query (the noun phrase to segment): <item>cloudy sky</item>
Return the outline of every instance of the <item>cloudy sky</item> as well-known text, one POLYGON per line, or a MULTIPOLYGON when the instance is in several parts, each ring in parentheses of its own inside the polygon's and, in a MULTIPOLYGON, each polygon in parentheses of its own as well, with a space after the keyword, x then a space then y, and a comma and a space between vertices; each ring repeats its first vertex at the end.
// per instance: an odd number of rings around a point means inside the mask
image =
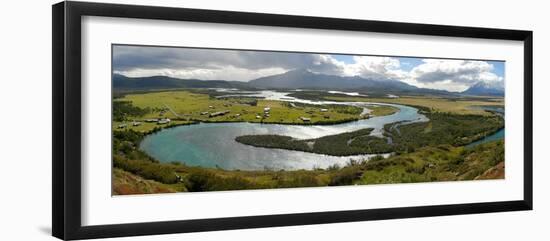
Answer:
POLYGON ((359 76, 383 81, 392 80, 398 80, 418 87, 456 91, 462 91, 478 82, 482 81, 494 86, 504 86, 504 62, 494 61, 480 61, 390 57, 295 53, 255 51, 225 50, 131 46, 125 46, 115 45, 113 49, 113 72, 131 77, 162 75, 179 78, 190 78, 206 80, 228 80, 247 81, 261 77, 282 73, 295 69, 306 69, 312 72, 317 73, 344 76, 359 76))

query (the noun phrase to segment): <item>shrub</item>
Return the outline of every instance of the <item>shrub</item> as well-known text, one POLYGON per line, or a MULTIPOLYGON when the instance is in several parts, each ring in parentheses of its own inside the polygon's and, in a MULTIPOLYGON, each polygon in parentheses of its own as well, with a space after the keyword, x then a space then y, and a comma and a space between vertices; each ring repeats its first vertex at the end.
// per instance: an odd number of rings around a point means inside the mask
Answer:
POLYGON ((155 180, 156 181, 167 184, 173 184, 179 182, 173 169, 166 165, 149 161, 143 160, 127 160, 120 158, 114 158, 113 163, 114 166, 147 179, 155 180))
POLYGON ((358 179, 361 175, 362 173, 356 169, 354 168, 345 168, 335 173, 331 178, 331 179, 329 183, 329 187, 330 186, 351 185, 352 184, 354 180, 358 179))
POLYGON ((260 188, 243 178, 239 177, 220 177, 212 173, 205 170, 196 170, 188 174, 187 178, 187 182, 185 183, 187 190, 192 192, 209 191, 234 190, 247 189, 260 188))
POLYGON ((319 186, 320 184, 315 175, 316 174, 305 172, 294 172, 290 175, 288 175, 283 178, 278 179, 277 182, 276 186, 280 188, 302 187, 310 187, 319 186))
POLYGON ((122 121, 126 120, 128 116, 142 116, 150 112, 150 108, 143 108, 137 107, 132 105, 132 102, 128 101, 121 101, 117 100, 112 102, 113 104, 113 120, 118 121, 122 121))

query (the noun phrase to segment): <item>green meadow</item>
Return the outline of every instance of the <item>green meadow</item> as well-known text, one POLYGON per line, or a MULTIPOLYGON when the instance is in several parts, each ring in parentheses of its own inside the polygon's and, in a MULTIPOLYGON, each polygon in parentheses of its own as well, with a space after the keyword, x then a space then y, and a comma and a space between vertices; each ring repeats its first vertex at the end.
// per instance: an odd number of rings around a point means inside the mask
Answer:
POLYGON ((377 116, 389 115, 395 113, 398 109, 390 106, 374 105, 370 107, 371 111, 367 116, 361 116, 362 108, 343 105, 316 105, 296 103, 291 103, 283 101, 267 100, 256 98, 239 97, 227 98, 219 98, 202 93, 196 93, 189 91, 163 91, 156 92, 133 94, 127 94, 120 98, 115 99, 113 103, 127 103, 132 106, 126 108, 129 114, 114 119, 113 128, 131 129, 144 132, 152 130, 157 127, 165 127, 169 125, 160 125, 155 122, 146 122, 147 119, 156 119, 169 118, 172 126, 188 124, 199 122, 240 122, 263 123, 292 124, 317 124, 326 125, 347 122, 377 116), (133 121, 140 123, 134 126, 133 121), (224 113, 219 115, 215 113, 224 113))
POLYGON ((302 170, 262 170, 250 171, 190 166, 178 162, 162 163, 140 150, 139 145, 145 136, 166 128, 203 122, 241 122, 307 125, 316 124, 333 124, 392 114, 399 110, 395 107, 379 105, 370 106, 371 113, 364 116, 361 108, 342 105, 312 105, 245 97, 221 98, 194 90, 179 90, 142 93, 126 93, 113 100, 113 191, 114 195, 153 193, 188 192, 253 189, 377 184, 467 180, 504 178, 504 141, 500 140, 466 148, 467 144, 484 137, 502 128, 504 124, 502 117, 472 107, 481 105, 498 106, 504 103, 499 99, 454 100, 443 98, 419 97, 406 97, 398 99, 332 96, 317 96, 321 99, 341 101, 367 101, 393 103, 415 106, 431 120, 427 122, 406 124, 392 123, 386 125, 384 136, 392 141, 369 135, 372 129, 367 129, 308 140, 295 140, 289 137, 272 135, 243 136, 236 139, 241 143, 259 147, 285 149, 341 156, 370 153, 391 153, 388 157, 378 156, 369 160, 351 160, 344 166, 335 165, 324 169, 302 170), (170 119, 169 123, 157 123, 166 118, 170 119))
POLYGON ((457 147, 450 145, 424 146, 412 152, 397 153, 387 158, 379 156, 367 161, 351 161, 345 166, 334 165, 326 169, 302 170, 262 170, 256 171, 226 170, 215 168, 194 167, 179 163, 160 163, 138 149, 139 142, 145 134, 128 130, 115 132, 114 159, 114 172, 113 192, 117 195, 151 193, 192 192, 234 190, 329 186, 404 183, 489 179, 500 179, 504 177, 504 140, 479 145, 474 148, 457 147))

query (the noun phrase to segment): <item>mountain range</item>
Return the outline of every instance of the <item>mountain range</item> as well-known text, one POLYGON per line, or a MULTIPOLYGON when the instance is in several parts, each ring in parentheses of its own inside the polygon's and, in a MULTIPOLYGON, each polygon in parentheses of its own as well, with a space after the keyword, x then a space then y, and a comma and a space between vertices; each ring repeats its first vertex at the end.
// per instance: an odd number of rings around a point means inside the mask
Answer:
POLYGON ((299 69, 276 75, 259 78, 248 82, 250 86, 258 88, 283 89, 306 89, 341 90, 363 89, 382 90, 416 90, 418 88, 396 80, 382 80, 368 79, 357 76, 350 77, 346 77, 313 73, 307 70, 299 69))
MULTIPOLYGON (((314 73, 303 69, 293 70, 280 74, 263 77, 246 82, 221 80, 212 80, 182 79, 164 76, 136 77, 129 77, 118 74, 113 74, 113 88, 116 90, 142 90, 161 89, 184 88, 227 88, 250 89, 301 89, 324 90, 350 90, 368 93, 422 94, 453 95, 459 94, 442 90, 419 88, 397 80, 387 79, 382 80, 366 78, 355 76, 349 77, 314 73)), ((496 89, 492 86, 481 82, 461 93, 467 95, 496 95, 503 94, 503 90, 496 89)))
POLYGON ((461 93, 462 94, 466 95, 485 96, 504 96, 504 87, 500 85, 496 84, 492 84, 481 81, 479 82, 478 82, 461 93))
POLYGON ((194 79, 182 79, 165 76, 136 77, 129 77, 115 73, 112 78, 113 86, 114 90, 141 90, 162 89, 185 88, 232 88, 249 89, 247 82, 218 80, 207 80, 209 81, 194 79))

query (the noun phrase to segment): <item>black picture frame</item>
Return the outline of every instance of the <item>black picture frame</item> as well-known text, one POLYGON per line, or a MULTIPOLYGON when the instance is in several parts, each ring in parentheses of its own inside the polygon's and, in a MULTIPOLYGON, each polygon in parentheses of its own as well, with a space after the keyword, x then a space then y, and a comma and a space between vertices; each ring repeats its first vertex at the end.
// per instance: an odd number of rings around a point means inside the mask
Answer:
POLYGON ((52 161, 53 188, 52 201, 52 235, 65 240, 190 232, 314 224, 436 216, 526 210, 532 210, 533 199, 532 178, 532 119, 533 101, 532 94, 533 31, 466 27, 330 18, 206 10, 81 2, 61 2, 52 6, 53 24, 52 44, 53 80, 52 161), (472 203, 410 207, 290 214, 155 222, 123 224, 92 226, 82 226, 81 221, 81 88, 81 20, 82 16, 94 16, 220 23, 336 30, 342 30, 434 36, 442 36, 524 41, 524 190, 523 199, 496 202, 472 203))

